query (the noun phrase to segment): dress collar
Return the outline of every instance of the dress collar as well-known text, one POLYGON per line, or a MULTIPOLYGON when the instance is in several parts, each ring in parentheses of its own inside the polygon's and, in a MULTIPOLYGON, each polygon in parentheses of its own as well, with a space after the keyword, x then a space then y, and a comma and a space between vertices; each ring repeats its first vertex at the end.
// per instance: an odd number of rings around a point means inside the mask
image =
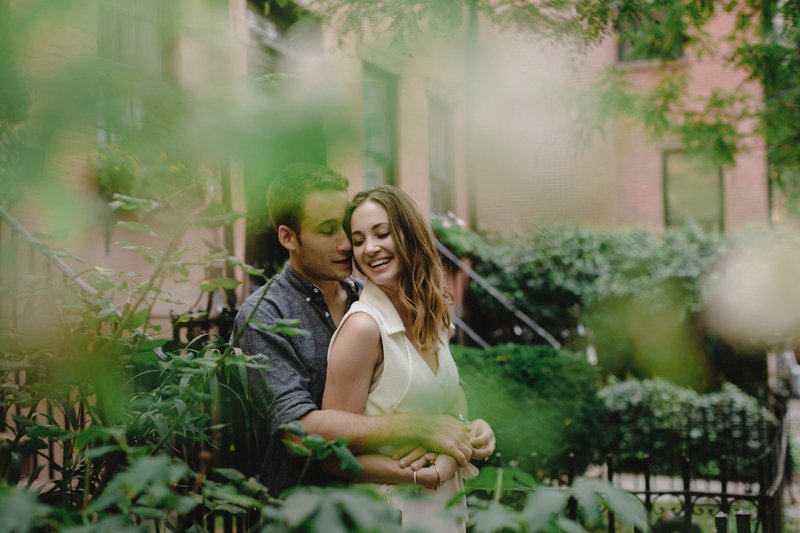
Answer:
POLYGON ((386 293, 378 286, 369 280, 367 280, 360 297, 360 301, 367 303, 377 310, 380 314, 384 323, 384 327, 389 335, 406 331, 399 314, 386 293))

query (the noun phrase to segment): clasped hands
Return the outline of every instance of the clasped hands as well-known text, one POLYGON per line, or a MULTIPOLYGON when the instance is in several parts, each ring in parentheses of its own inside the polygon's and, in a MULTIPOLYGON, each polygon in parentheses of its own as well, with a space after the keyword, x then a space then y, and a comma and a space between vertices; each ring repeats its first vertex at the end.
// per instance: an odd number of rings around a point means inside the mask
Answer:
POLYGON ((451 417, 448 421, 434 431, 424 442, 399 448, 392 456, 399 464, 400 468, 410 468, 413 472, 414 484, 436 490, 445 482, 453 478, 460 467, 470 471, 474 477, 478 470, 468 462, 472 460, 487 460, 495 451, 496 441, 493 431, 487 422, 481 419, 477 419, 465 424, 451 417))

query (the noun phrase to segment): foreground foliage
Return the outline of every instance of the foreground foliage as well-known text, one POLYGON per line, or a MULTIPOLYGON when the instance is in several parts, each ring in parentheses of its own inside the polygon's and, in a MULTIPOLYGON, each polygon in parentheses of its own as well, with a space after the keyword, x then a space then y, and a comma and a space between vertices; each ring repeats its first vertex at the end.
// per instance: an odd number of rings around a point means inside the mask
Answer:
MULTIPOLYGON (((194 215, 177 220, 158 202, 118 195, 112 201, 138 215, 118 221, 118 227, 147 236, 151 244, 122 243, 125 248, 146 257, 153 270, 149 275, 94 267, 80 277, 87 283, 82 291, 72 279, 62 286, 47 277, 25 276, 26 290, 15 293, 18 313, 4 319, 0 340, 0 380, 4 392, 0 404, 10 421, 0 439, 0 505, 4 518, 0 532, 25 531, 45 527, 60 531, 140 531, 155 527, 176 530, 213 530, 221 516, 239 517, 252 531, 319 531, 322 523, 325 531, 399 531, 395 514, 375 491, 363 487, 319 489, 299 486, 278 499, 270 498, 265 487, 240 469, 257 451, 253 446, 250 405, 245 369, 255 367, 268 370, 268 365, 236 352, 229 341, 211 333, 193 339, 186 345, 155 337, 161 330, 151 319, 157 301, 172 301, 164 286, 169 279, 188 280, 191 267, 208 264, 229 265, 256 277, 264 274, 226 254, 223 248, 208 241, 206 250, 196 250, 180 242, 191 226, 218 227, 231 219, 210 206, 198 207, 194 215), (161 227, 169 227, 175 233, 165 234, 161 227)), ((568 522, 573 531, 596 520, 602 499, 628 499, 616 509, 627 521, 641 520, 641 504, 604 483, 577 484, 566 491, 540 487, 531 480, 522 486, 493 485, 497 495, 491 504, 475 503, 469 519, 479 531, 491 531, 499 513, 510 517, 507 526, 516 531, 555 531, 568 522), (532 493, 523 510, 505 509, 499 497, 510 489, 532 493), (567 500, 571 495, 581 503, 586 512, 568 517, 567 500)), ((311 462, 337 456, 342 469, 356 474, 358 466, 342 441, 327 442, 295 425, 285 428, 299 439, 289 444, 295 453, 311 462)), ((289 319, 270 324, 252 322, 249 326, 294 335, 303 333, 297 322, 289 319)), ((238 280, 223 277, 204 279, 199 285, 206 293, 236 287, 238 280)), ((509 358, 512 375, 534 363, 509 358)), ((12 262, 26 259, 26 255, 3 258, 12 262)))

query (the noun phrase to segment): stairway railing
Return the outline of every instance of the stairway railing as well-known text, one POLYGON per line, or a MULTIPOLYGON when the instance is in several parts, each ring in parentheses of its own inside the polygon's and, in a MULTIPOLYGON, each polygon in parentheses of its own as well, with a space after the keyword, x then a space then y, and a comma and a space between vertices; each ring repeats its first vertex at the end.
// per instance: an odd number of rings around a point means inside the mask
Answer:
MULTIPOLYGON (((550 344, 553 348, 560 349, 561 343, 529 316, 523 312, 508 298, 499 291, 488 281, 466 264, 444 245, 437 240, 436 243, 437 248, 442 255, 457 268, 468 276, 476 284, 483 289, 523 324, 529 328, 550 344)), ((480 345, 485 348, 490 345, 469 327, 462 329, 480 345)), ((459 323, 465 325, 464 321, 459 319, 456 323, 456 327, 462 327, 459 323)))

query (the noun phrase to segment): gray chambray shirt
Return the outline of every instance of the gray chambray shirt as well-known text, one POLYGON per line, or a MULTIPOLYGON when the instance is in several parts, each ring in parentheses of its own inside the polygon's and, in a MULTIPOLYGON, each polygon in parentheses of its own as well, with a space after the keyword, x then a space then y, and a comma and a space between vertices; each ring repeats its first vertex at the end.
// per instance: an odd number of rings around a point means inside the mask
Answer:
MULTIPOLYGON (((248 383, 255 416, 254 425, 259 453, 264 455, 259 477, 274 497, 297 483, 304 461, 291 455, 281 441, 280 425, 299 419, 307 413, 321 407, 327 369, 327 353, 330 340, 336 328, 319 288, 298 274, 287 262, 283 271, 274 277, 266 295, 253 312, 267 287, 261 287, 245 300, 235 319, 232 337, 234 339, 252 312, 256 320, 269 324, 280 318, 300 320, 300 327, 308 331, 308 336, 287 336, 283 334, 261 332, 250 325, 242 332, 237 343, 244 354, 265 354, 269 371, 248 369, 248 383)), ((334 482, 335 478, 323 472, 316 464, 312 464, 303 479, 303 483, 322 484, 334 482)), ((348 278, 343 283, 349 293, 347 308, 358 299, 360 285, 348 278)))

